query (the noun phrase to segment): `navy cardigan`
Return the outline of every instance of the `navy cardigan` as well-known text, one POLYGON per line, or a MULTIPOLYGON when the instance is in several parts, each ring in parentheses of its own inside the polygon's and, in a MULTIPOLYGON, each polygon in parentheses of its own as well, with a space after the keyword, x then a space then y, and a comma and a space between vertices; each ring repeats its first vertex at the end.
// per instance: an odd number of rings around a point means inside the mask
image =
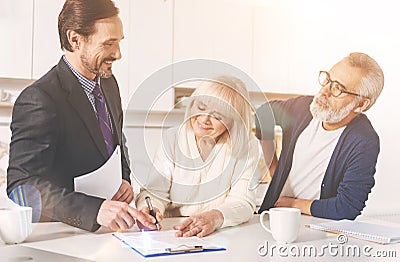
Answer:
MULTIPOLYGON (((374 184, 375 167, 380 149, 379 138, 368 119, 363 113, 356 117, 346 126, 339 139, 330 160, 321 185, 320 199, 314 200, 311 206, 311 212, 313 216, 332 219, 355 219, 361 212, 374 184)), ((274 175, 260 209, 259 213, 274 206, 282 190, 291 169, 294 149, 298 137, 307 126, 312 118, 309 107, 313 97, 309 96, 303 96, 283 101, 272 101, 261 106, 256 112, 256 134, 259 139, 266 140, 273 140, 274 124, 281 125, 283 133, 281 155, 274 175)))

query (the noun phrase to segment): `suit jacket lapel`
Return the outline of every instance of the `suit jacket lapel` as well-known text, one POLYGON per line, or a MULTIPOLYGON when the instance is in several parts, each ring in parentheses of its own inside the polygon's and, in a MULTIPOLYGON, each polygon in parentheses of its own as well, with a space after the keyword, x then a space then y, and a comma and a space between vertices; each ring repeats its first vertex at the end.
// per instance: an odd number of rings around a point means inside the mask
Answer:
POLYGON ((105 159, 108 159, 109 155, 106 148, 103 136, 99 127, 98 121, 92 106, 89 101, 81 85, 75 76, 70 70, 62 59, 61 59, 57 67, 59 72, 58 76, 62 84, 62 88, 68 91, 69 95, 67 99, 76 111, 84 123, 99 150, 105 159))

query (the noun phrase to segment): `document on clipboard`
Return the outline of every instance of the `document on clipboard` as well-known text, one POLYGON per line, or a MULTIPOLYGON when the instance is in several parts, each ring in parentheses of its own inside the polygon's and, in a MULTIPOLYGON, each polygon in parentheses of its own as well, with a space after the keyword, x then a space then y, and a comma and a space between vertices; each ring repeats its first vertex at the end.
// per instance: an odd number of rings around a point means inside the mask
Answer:
POLYGON ((120 146, 117 146, 113 153, 104 165, 90 173, 74 178, 74 188, 76 192, 81 192, 86 194, 103 198, 110 200, 118 190, 122 182, 121 152, 120 146))
POLYGON ((174 255, 188 253, 210 252, 217 251, 223 251, 227 248, 216 246, 205 240, 197 237, 181 238, 175 237, 176 230, 169 230, 165 231, 149 231, 129 233, 114 233, 113 235, 128 247, 144 257, 150 257, 174 255))

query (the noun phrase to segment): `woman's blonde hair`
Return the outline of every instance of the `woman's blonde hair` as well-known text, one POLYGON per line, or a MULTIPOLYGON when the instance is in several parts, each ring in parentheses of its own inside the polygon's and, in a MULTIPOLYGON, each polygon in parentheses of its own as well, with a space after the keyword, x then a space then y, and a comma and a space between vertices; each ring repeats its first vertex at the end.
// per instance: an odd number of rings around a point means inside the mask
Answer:
POLYGON ((220 76, 220 77, 202 82, 191 95, 191 99, 186 111, 185 120, 190 118, 193 105, 196 100, 200 100, 206 104, 209 100, 214 106, 216 100, 219 108, 223 108, 227 115, 225 115, 233 120, 229 126, 227 126, 227 132, 217 141, 226 142, 232 141, 232 154, 237 156, 248 151, 249 141, 253 126, 252 109, 249 98, 249 94, 244 83, 238 78, 226 76, 220 76))

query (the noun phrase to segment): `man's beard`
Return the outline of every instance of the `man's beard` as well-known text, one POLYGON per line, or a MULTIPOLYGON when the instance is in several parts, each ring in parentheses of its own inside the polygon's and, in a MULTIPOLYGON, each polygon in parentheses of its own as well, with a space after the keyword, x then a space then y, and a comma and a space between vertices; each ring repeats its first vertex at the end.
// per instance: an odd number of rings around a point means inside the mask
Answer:
POLYGON ((310 105, 310 110, 313 117, 322 121, 322 122, 333 123, 337 123, 341 121, 350 114, 354 107, 358 104, 360 100, 357 98, 352 102, 343 108, 337 111, 334 110, 328 103, 326 99, 321 96, 316 95, 310 105), (316 100, 318 96, 318 100, 326 106, 326 108, 322 107, 316 100))
MULTIPOLYGON (((88 71, 94 74, 98 77, 103 78, 108 78, 112 76, 112 72, 111 68, 107 70, 106 71, 101 69, 102 68, 97 69, 92 66, 89 61, 89 57, 85 51, 80 57, 83 65, 88 71)), ((103 62, 109 60, 109 61, 113 61, 116 59, 108 58, 106 59, 104 59, 103 62)), ((101 62, 100 65, 102 64, 101 62)))

